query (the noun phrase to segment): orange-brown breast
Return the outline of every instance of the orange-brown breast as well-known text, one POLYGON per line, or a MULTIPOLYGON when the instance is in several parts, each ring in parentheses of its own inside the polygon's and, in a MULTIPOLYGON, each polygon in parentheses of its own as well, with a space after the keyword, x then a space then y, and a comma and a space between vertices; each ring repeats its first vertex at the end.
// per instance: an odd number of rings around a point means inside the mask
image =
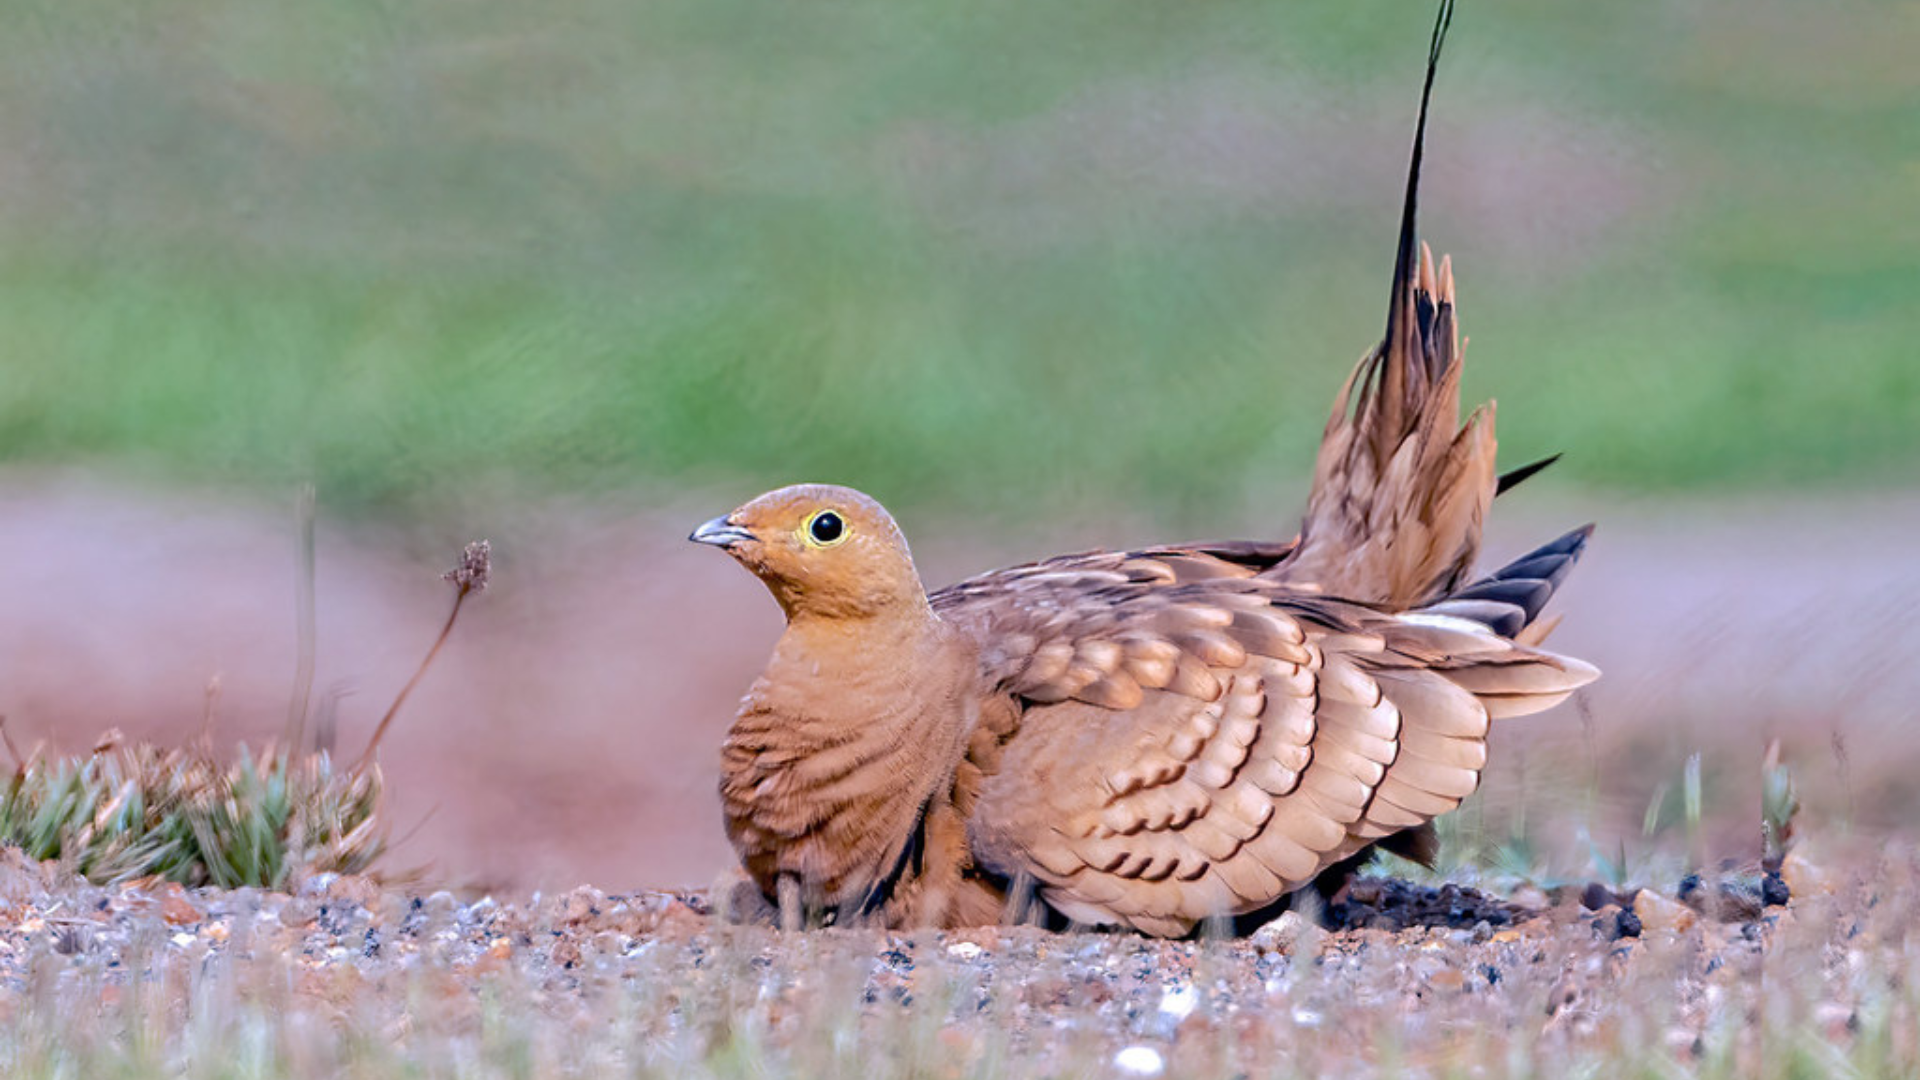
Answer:
POLYGON ((771 896, 782 872, 799 876, 807 903, 827 908, 863 908, 890 883, 931 799, 949 787, 977 708, 978 663, 972 643, 929 613, 915 625, 849 635, 821 632, 800 623, 789 627, 767 669, 749 692, 723 747, 722 799, 728 833, 752 879, 771 896))

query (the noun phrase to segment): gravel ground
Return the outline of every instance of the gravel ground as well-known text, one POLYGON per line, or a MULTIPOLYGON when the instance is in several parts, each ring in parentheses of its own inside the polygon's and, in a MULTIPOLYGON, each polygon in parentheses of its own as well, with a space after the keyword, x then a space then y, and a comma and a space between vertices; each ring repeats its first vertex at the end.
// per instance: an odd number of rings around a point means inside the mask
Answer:
POLYGON ((1163 942, 1128 935, 1003 928, 905 934, 832 929, 792 935, 718 920, 698 893, 605 894, 591 888, 506 902, 386 889, 372 879, 321 875, 288 892, 185 890, 173 885, 89 886, 7 852, 0 860, 0 1014, 16 1024, 12 1043, 0 1035, 0 1061, 13 1076, 48 1044, 86 1033, 108 1046, 131 1038, 188 1076, 210 1038, 261 1053, 266 1075, 382 1075, 371 1062, 405 1060, 429 1075, 518 1061, 510 1076, 835 1074, 855 1066, 871 1075, 1054 1075, 1447 1074, 1470 1063, 1478 1075, 1528 1075, 1516 1062, 1653 1060, 1687 1070, 1719 1065, 1750 1076, 1783 1044, 1846 1056, 1864 1039, 1911 1054, 1914 1033, 1913 854, 1884 855, 1845 876, 1790 860, 1785 882, 1686 889, 1693 905, 1649 889, 1622 896, 1597 885, 1492 897, 1470 890, 1364 878, 1328 915, 1342 930, 1289 913, 1246 937, 1163 942))

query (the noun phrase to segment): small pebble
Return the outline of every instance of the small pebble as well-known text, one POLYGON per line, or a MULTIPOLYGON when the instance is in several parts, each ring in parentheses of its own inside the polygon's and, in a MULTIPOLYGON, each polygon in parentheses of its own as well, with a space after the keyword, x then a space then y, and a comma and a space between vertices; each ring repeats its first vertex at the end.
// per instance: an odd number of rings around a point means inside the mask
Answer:
POLYGON ((1159 1005, 1159 1012, 1176 1020, 1183 1020, 1194 1012, 1198 1002, 1198 994, 1191 985, 1168 987, 1163 993, 1159 1005))
POLYGON ((1844 1034, 1850 1033, 1857 1029, 1858 1022, 1855 1010, 1842 1003, 1831 1000, 1816 1005, 1813 1011, 1814 1023, 1830 1038, 1837 1038, 1844 1034))
POLYGON ((1132 1076, 1158 1076, 1165 1072, 1165 1063, 1163 1055, 1157 1050, 1151 1047, 1136 1045, 1121 1049, 1114 1057, 1114 1065, 1122 1074, 1132 1076))
POLYGON ((1828 874, 1820 868, 1808 862, 1798 851, 1787 853, 1782 862, 1780 877, 1792 896, 1805 898, 1816 894, 1833 893, 1834 886, 1828 874))
POLYGON ((329 896, 328 889, 340 875, 330 872, 321 872, 313 875, 305 879, 299 886, 299 895, 315 898, 329 896))
POLYGON ((1632 913, 1636 916, 1644 930, 1684 932, 1695 924, 1698 918, 1697 913, 1691 908, 1677 901, 1662 896, 1646 888, 1636 897, 1632 913))
POLYGON ((1763 880, 1761 889, 1764 905, 1769 906, 1783 906, 1790 902, 1791 892, 1783 877, 1778 872, 1769 872, 1763 880))

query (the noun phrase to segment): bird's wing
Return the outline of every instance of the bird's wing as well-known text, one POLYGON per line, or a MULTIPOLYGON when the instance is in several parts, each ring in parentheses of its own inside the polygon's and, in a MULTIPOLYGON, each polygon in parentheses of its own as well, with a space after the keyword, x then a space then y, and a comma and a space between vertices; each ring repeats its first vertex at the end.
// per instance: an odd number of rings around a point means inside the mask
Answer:
POLYGON ((1494 621, 1529 623, 1579 550, 1576 542, 1539 589, 1535 578, 1492 577, 1454 607, 1397 614, 1300 592, 1227 561, 1181 549, 1075 556, 975 579, 935 597, 945 617, 966 619, 991 652, 991 690, 963 772, 962 801, 976 858, 998 874, 1033 877, 1050 903, 1073 918, 1167 934, 1183 933, 1200 919, 1262 908, 1370 842, 1454 808, 1478 783, 1491 719, 1546 709, 1595 675, 1590 666, 1520 645, 1494 631, 1494 621))
POLYGON ((1257 542, 1217 542, 1165 546, 1125 552, 1089 551, 993 571, 936 591, 929 597, 934 610, 947 621, 965 629, 980 645, 986 684, 1064 696, 1086 693, 1121 705, 1136 700, 1138 685, 1129 671, 1137 665, 1151 671, 1168 656, 1163 646, 1143 634, 1096 645, 1088 635, 1118 623, 1123 606, 1135 611, 1178 604, 1173 588, 1207 582, 1244 581, 1246 589, 1259 587, 1250 580, 1285 557, 1292 545, 1257 542), (1072 641, 1087 640, 1093 654, 1077 658, 1072 641), (1119 647, 1120 662, 1113 672, 1100 663, 1119 647))

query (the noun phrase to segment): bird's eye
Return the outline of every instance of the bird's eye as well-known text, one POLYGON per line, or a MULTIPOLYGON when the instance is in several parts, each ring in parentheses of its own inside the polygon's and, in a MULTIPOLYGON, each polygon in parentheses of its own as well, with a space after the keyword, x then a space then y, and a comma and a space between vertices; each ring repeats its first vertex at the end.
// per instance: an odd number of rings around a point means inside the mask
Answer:
POLYGON ((817 513, 809 520, 806 529, 809 539, 818 546, 832 546, 846 537, 846 528, 843 519, 836 513, 830 510, 824 510, 817 513))

